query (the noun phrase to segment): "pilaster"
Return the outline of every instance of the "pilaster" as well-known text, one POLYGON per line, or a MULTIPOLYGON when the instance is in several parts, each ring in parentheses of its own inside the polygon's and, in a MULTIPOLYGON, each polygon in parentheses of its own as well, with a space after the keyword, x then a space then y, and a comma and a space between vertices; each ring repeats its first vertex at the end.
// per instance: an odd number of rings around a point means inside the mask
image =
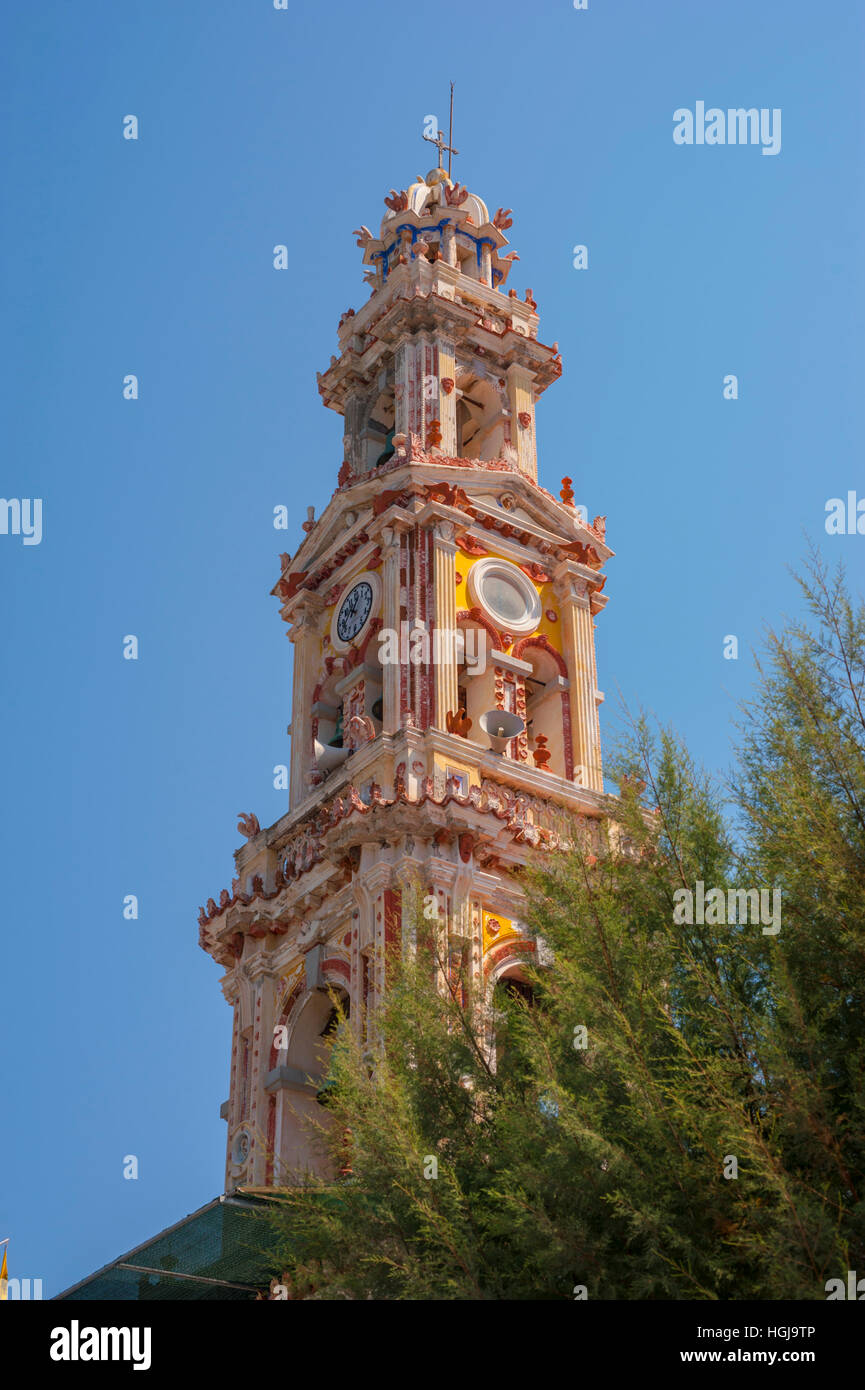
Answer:
POLYGON ((597 683, 593 623, 589 599, 588 585, 569 562, 565 562, 554 572, 555 591, 560 600, 563 644, 570 680, 570 708, 575 761, 582 786, 602 793, 603 787, 597 707, 597 683))
POLYGON ((307 795, 306 774, 313 761, 312 718, 311 713, 312 695, 319 655, 320 620, 324 602, 318 594, 303 594, 294 610, 293 624, 288 636, 294 645, 294 659, 290 767, 290 808, 295 807, 307 795))
POLYGON ((438 642, 433 644, 431 658, 434 662, 435 705, 434 722, 437 728, 445 730, 448 710, 456 714, 458 693, 457 665, 454 635, 456 631, 456 563, 455 524, 448 520, 439 520, 433 525, 434 595, 435 628, 439 634, 438 642))
POLYGON ((535 429, 535 410, 531 374, 524 368, 516 364, 509 367, 506 375, 511 425, 511 442, 516 454, 519 470, 536 482, 538 474, 535 429))

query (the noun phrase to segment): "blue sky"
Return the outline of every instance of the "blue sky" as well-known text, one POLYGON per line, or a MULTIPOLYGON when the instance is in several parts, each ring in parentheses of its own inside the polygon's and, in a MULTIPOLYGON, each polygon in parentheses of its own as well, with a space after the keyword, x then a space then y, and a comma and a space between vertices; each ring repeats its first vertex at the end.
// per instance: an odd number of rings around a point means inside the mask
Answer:
POLYGON ((864 9, 845 0, 609 1, 484 1, 455 8, 336 0, 275 11, 271 0, 45 1, 4 10, 0 66, 3 162, 0 276, 5 326, 0 392, 3 496, 43 498, 42 544, 0 534, 3 766, 0 812, 4 955, 0 1236, 11 1235, 10 1274, 42 1279, 50 1295, 214 1197, 222 1189, 231 1022, 214 965, 197 947, 197 905, 231 881, 238 811, 254 810, 266 825, 286 810, 271 769, 287 760, 291 650, 270 593, 280 550, 297 548, 307 505, 326 505, 341 461, 341 420, 321 407, 314 378, 335 350, 338 316, 367 298, 352 228, 379 223, 384 196, 433 164, 421 134, 427 113, 446 121, 449 79, 456 80, 456 174, 493 207, 513 207, 512 244, 521 257, 510 283, 535 292, 545 342, 559 341, 566 371, 538 408, 541 483, 556 493, 565 473, 615 549, 596 637, 606 733, 619 692, 677 726, 706 765, 724 772, 731 758, 731 717, 753 678, 749 654, 766 624, 799 607, 791 576, 810 534, 862 584, 865 537, 824 535, 825 501, 864 486, 862 431, 864 9), (782 151, 673 144, 673 110, 705 105, 782 109, 782 151), (295 272, 273 270, 274 244, 288 245, 295 272), (271 526, 278 503, 292 510, 289 537, 271 526), (121 659, 126 633, 140 637, 140 660, 121 659), (140 400, 123 401, 125 374, 139 375, 140 400), (724 635, 739 636, 740 660, 723 660, 724 635), (139 117, 139 141, 122 139, 123 116, 139 117), (723 400, 725 374, 739 376, 739 400, 723 400), (589 270, 572 268, 575 244, 589 246, 589 270), (122 918, 127 893, 140 897, 139 920, 122 918), (125 1154, 139 1157, 139 1180, 123 1180, 125 1154))

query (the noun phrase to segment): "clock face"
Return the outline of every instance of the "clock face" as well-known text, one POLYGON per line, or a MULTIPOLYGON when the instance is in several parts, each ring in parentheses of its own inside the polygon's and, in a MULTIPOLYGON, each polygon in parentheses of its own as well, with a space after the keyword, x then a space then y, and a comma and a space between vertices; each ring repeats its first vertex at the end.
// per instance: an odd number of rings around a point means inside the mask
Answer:
POLYGON ((336 630, 338 638, 344 642, 351 642, 362 629, 371 613, 373 602, 373 592, 371 584, 364 580, 354 585, 342 602, 337 621, 336 630))

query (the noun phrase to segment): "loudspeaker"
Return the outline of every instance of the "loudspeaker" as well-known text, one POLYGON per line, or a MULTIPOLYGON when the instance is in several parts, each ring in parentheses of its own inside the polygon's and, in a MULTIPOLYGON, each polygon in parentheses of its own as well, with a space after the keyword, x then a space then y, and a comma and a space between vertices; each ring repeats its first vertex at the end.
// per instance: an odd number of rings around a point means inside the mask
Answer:
POLYGON ((498 754, 503 754, 510 740, 524 732, 526 726, 524 720, 519 716, 503 710, 493 709, 482 715, 479 721, 479 726, 489 739, 492 750, 498 754))
POLYGON ((349 747, 334 747, 330 745, 325 746, 316 739, 314 743, 314 754, 317 766, 323 772, 328 772, 343 762, 348 756, 350 751, 349 747))

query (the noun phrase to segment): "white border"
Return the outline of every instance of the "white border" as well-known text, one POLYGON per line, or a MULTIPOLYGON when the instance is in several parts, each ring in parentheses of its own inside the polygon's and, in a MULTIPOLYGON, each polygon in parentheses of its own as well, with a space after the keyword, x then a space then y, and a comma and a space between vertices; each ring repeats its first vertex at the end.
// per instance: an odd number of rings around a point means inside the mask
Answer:
POLYGON ((474 562, 468 573, 468 586, 470 596, 474 604, 478 605, 497 627, 517 635, 528 635, 536 630, 542 618, 542 606, 540 596, 531 580, 512 562, 495 557, 490 557, 474 562), (528 612, 525 618, 518 620, 507 620, 496 614, 483 598, 483 582, 486 577, 496 573, 516 584, 524 596, 528 612))
POLYGON ((334 650, 340 653, 344 653, 362 644, 370 622, 377 614, 381 603, 382 585, 380 577, 375 571, 361 571, 353 576, 346 582, 339 599, 335 605, 331 620, 330 631, 331 644, 334 650), (340 639, 337 632, 338 618, 347 597, 356 586, 363 582, 369 583, 372 589, 372 602, 369 614, 362 627, 350 642, 345 642, 340 639))

